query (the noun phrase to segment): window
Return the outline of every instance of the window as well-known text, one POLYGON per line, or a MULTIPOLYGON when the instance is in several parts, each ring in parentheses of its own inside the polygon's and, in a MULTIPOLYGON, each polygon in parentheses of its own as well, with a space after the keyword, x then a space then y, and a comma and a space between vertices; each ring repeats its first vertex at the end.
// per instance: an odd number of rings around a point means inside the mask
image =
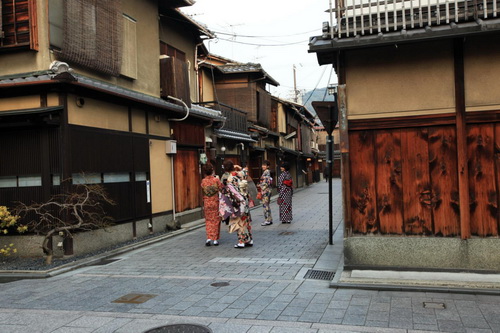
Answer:
POLYGON ((135 175, 135 181, 145 181, 147 180, 147 176, 146 172, 136 172, 135 175))
POLYGON ((17 177, 15 176, 3 176, 5 177, 0 177, 0 188, 4 188, 17 187, 17 177))
POLYGON ((61 178, 59 174, 56 174, 52 175, 52 185, 55 186, 60 186, 61 182, 61 178))
POLYGON ((133 79, 137 79, 137 39, 136 24, 136 20, 127 15, 123 15, 124 26, 123 35, 123 54, 122 59, 121 74, 125 76, 133 79))
POLYGON ((93 1, 75 1, 49 0, 49 10, 50 42, 53 49, 57 51, 57 55, 60 60, 67 61, 107 75, 118 76, 121 72, 123 41, 123 31, 124 27, 121 0, 93 1))
POLYGON ((128 172, 124 172, 122 173, 104 173, 103 176, 103 182, 106 183, 113 183, 130 182, 130 175, 128 172))
POLYGON ((35 187, 42 186, 42 177, 39 175, 30 175, 26 176, 6 176, 0 177, 0 188, 5 188, 26 187, 35 187))
POLYGON ((161 97, 164 98, 171 96, 181 99, 190 107, 190 81, 188 64, 186 62, 186 54, 183 52, 163 42, 160 42, 160 51, 162 56, 168 56, 160 58, 160 77, 161 97))
POLYGON ((166 43, 162 42, 160 42, 160 51, 161 55, 166 55, 169 57, 175 58, 183 62, 186 62, 186 53, 166 43))
POLYGON ((18 186, 21 187, 25 187, 42 186, 42 181, 41 176, 19 176, 18 179, 18 186))
POLYGON ((100 173, 87 173, 83 174, 80 173, 76 174, 72 174, 72 182, 74 185, 89 184, 99 184, 102 182, 100 173))
POLYGON ((36 21, 36 0, 0 0, 0 48, 4 49, 11 48, 24 48, 38 50, 37 22, 36 21))

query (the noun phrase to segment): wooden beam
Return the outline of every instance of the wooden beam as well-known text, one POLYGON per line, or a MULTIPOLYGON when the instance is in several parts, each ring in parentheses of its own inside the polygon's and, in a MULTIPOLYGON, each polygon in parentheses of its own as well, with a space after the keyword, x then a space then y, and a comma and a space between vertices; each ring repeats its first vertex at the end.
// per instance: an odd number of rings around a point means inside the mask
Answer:
POLYGON ((344 233, 345 237, 349 236, 352 232, 351 217, 350 206, 351 208, 350 178, 349 155, 348 119, 347 118, 346 91, 346 84, 338 85, 338 95, 339 117, 340 142, 341 160, 341 173, 342 183, 343 205, 344 229, 344 233))
POLYGON ((454 40, 454 62, 455 84, 455 97, 456 119, 457 154, 459 200, 460 214, 460 233, 462 239, 467 239, 471 237, 470 226, 469 190, 469 178, 467 150, 466 112, 465 107, 465 95, 464 72, 464 59, 463 38, 458 38, 454 40))

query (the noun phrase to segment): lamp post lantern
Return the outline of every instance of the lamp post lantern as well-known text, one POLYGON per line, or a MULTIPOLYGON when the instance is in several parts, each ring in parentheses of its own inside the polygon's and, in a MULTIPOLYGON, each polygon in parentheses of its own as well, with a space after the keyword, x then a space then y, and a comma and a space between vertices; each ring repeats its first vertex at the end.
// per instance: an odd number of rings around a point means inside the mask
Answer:
POLYGON ((327 166, 329 177, 329 189, 328 193, 329 197, 329 244, 333 245, 333 194, 332 185, 333 163, 334 156, 333 147, 333 138, 332 133, 338 121, 338 116, 337 93, 336 86, 330 85, 327 87, 329 95, 331 93, 334 97, 334 101, 315 101, 311 103, 328 134, 327 139, 327 166))

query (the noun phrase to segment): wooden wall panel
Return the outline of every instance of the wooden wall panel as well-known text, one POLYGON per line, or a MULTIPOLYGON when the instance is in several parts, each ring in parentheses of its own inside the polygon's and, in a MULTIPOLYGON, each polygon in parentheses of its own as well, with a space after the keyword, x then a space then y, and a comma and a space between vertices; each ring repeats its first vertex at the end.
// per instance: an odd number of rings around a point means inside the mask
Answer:
POLYGON ((470 196, 471 224, 471 234, 481 236, 494 236, 498 235, 498 207, 496 183, 494 163, 494 147, 495 139, 494 135, 495 131, 494 124, 481 124, 467 127, 467 142, 469 165, 469 190, 470 196))
POLYGON ((430 176, 432 189, 431 204, 433 212, 434 224, 433 231, 435 235, 442 236, 457 236, 460 232, 460 220, 459 199, 458 184, 457 161, 456 130, 451 126, 445 127, 429 127, 429 156, 430 176))
POLYGON ((352 228, 354 233, 366 233, 378 231, 376 198, 375 179, 375 163, 374 140, 374 131, 360 131, 350 133, 349 138, 351 152, 350 156, 351 174, 351 194, 352 228))
POLYGON ((176 211, 181 212, 183 211, 200 207, 201 201, 200 195, 201 187, 200 188, 201 180, 199 170, 198 152, 195 150, 178 150, 175 159, 174 178, 175 176, 175 191, 176 211))
POLYGON ((381 233, 388 234, 403 234, 403 204, 401 154, 401 130, 394 130, 392 131, 377 131, 375 137, 376 159, 376 179, 377 201, 377 207, 381 233))
POLYGON ((402 149, 404 158, 402 163, 403 185, 404 219, 404 230, 406 234, 416 235, 423 234, 432 234, 432 192, 430 184, 429 167, 428 140, 428 133, 426 128, 421 129, 409 129, 402 132, 402 149))

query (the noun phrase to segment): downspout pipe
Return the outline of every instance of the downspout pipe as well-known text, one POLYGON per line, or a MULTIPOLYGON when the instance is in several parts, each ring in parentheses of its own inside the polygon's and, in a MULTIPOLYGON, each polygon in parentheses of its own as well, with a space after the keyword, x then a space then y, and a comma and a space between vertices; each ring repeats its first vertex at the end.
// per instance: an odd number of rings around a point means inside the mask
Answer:
POLYGON ((183 118, 179 119, 168 119, 168 121, 183 121, 188 118, 189 114, 190 114, 190 110, 186 103, 180 99, 172 96, 167 96, 168 99, 171 99, 180 103, 183 104, 184 107, 186 111, 186 115, 183 118))

